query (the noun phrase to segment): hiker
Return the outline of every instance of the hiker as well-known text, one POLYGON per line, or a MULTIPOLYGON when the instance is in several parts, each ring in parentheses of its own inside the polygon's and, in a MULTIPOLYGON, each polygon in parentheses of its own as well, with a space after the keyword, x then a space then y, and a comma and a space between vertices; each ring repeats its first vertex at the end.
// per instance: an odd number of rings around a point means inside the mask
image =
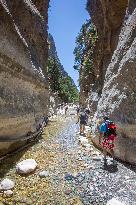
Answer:
POLYGON ((99 144, 102 145, 104 157, 104 166, 108 165, 107 164, 107 158, 106 160, 107 153, 107 149, 109 150, 112 156, 113 160, 113 164, 116 164, 114 157, 114 144, 116 136, 116 126, 112 121, 111 122, 107 116, 103 118, 104 120, 105 121, 101 124, 100 129, 99 144))
POLYGON ((80 122, 80 134, 82 135, 86 134, 84 133, 85 131, 85 125, 87 125, 88 121, 88 117, 89 117, 85 109, 81 109, 81 111, 78 118, 78 122, 76 123, 80 122))

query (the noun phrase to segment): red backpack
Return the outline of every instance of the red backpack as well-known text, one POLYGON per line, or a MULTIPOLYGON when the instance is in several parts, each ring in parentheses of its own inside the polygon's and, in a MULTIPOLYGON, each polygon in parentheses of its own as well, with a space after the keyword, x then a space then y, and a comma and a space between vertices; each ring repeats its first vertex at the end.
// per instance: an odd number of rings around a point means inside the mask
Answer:
POLYGON ((116 127, 115 123, 111 121, 107 121, 106 123, 107 127, 107 131, 104 133, 104 137, 109 137, 110 135, 114 135, 116 137, 117 136, 116 131, 116 127))

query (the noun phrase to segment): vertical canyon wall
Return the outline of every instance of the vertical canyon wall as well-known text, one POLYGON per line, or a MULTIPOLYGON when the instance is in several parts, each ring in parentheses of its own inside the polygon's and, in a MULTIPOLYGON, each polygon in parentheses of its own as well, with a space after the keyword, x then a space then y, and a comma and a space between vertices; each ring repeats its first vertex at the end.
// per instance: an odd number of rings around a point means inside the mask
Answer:
POLYGON ((7 152, 8 149, 13 147, 11 142, 8 141, 21 139, 21 136, 26 135, 29 131, 34 132, 38 124, 42 117, 47 115, 49 98, 46 66, 48 54, 47 35, 48 4, 48 0, 16 0, 12 1, 8 0, 0 0, 0 142, 0 154, 7 152))
MULTIPOLYGON (((91 89, 89 98, 90 104, 90 108, 93 109, 94 119, 94 125, 93 129, 95 134, 97 131, 97 126, 96 122, 105 114, 109 115, 118 125, 118 138, 116 142, 116 147, 115 152, 116 156, 123 160, 128 161, 132 163, 136 163, 136 0, 128 0, 111 1, 101 0, 89 0, 87 5, 91 16, 92 20, 96 26, 98 33, 98 39, 97 44, 95 48, 94 55, 94 68, 97 74, 97 78, 94 84, 91 89)), ((98 142, 98 136, 93 140, 98 142)))

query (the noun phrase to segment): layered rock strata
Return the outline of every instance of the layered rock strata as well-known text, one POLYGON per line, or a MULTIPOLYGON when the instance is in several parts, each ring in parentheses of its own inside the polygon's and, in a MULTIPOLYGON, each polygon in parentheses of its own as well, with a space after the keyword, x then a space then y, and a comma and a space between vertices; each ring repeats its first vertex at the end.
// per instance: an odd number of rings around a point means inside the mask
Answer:
POLYGON ((9 1, 11 0, 1 0, 0 3, 0 69, 0 139, 1 143, 0 148, 0 153, 7 152, 7 149, 15 147, 8 141, 19 140, 29 132, 35 132, 38 124, 42 117, 47 115, 49 97, 48 92, 48 86, 46 70, 46 63, 48 55, 47 34, 47 19, 48 1, 44 0, 37 1, 21 0, 9 1))

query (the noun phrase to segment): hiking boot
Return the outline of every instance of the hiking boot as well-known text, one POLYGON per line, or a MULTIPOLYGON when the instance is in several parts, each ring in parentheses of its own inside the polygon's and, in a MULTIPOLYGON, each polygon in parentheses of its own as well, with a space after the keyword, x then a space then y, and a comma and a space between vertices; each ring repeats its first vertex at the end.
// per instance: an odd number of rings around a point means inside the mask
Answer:
POLYGON ((107 167, 107 159, 105 157, 103 161, 104 161, 104 167, 107 167))
POLYGON ((117 166, 117 162, 114 158, 112 161, 113 165, 117 166))

